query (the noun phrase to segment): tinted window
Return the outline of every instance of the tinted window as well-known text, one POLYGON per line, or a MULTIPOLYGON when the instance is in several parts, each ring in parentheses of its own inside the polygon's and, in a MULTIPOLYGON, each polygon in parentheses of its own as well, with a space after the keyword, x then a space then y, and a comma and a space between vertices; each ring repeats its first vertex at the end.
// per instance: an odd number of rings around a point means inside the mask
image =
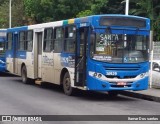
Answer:
POLYGON ((75 42, 76 30, 75 26, 68 26, 70 27, 66 27, 65 32, 64 48, 65 53, 66 52, 73 53, 75 52, 75 42))
POLYGON ((25 50, 25 46, 26 36, 24 31, 22 32, 20 32, 20 36, 19 45, 19 50, 25 50))
POLYGON ((31 30, 29 31, 21 31, 19 34, 19 46, 18 44, 19 48, 18 46, 19 50, 25 51, 23 50, 28 51, 32 51, 33 45, 33 31, 31 30))
POLYGON ((57 52, 61 52, 62 50, 62 45, 63 37, 64 33, 63 35, 64 31, 62 27, 58 27, 60 28, 55 28, 55 36, 54 47, 54 51, 57 52))
POLYGON ((49 52, 53 50, 53 29, 51 28, 47 28, 49 29, 45 29, 44 34, 44 42, 43 49, 45 52, 49 52))
POLYGON ((27 34, 26 47, 27 52, 28 51, 32 51, 33 45, 33 31, 28 31, 27 34))
POLYGON ((12 48, 12 37, 13 39, 12 33, 8 33, 7 36, 6 49, 9 50, 12 48))

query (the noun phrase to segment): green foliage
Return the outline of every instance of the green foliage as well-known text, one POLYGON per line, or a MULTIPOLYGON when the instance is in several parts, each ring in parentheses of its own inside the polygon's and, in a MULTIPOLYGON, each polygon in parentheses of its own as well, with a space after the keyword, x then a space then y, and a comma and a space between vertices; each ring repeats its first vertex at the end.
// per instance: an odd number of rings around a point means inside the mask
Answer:
POLYGON ((108 0, 95 0, 91 6, 91 9, 94 14, 106 13, 104 12, 105 10, 104 9, 106 6, 108 2, 108 0))
POLYGON ((3 3, 1 0, 0 13, 0 28, 4 28, 8 27, 8 14, 6 13, 10 12, 8 10, 7 4, 8 6, 8 2, 7 1, 3 1, 3 3), (7 9, 5 8, 7 7, 7 9))
MULTIPOLYGON (((14 0, 14 2, 12 2, 12 27, 24 25, 25 21, 23 20, 24 16, 23 5, 23 1, 21 0, 14 0)), ((9 0, 0 0, 1 5, 0 6, 0 28, 8 28, 9 26, 9 0)))
POLYGON ((24 1, 26 16, 30 17, 36 21, 38 23, 52 21, 66 19, 71 18, 75 18, 78 13, 87 9, 88 5, 91 2, 88 2, 84 0, 78 1, 74 0, 24 0, 24 1))
POLYGON ((130 10, 130 13, 135 15, 144 16, 150 18, 152 21, 154 19, 153 10, 153 2, 152 4, 153 0, 132 0, 130 1, 136 3, 136 7, 135 8, 130 10))
POLYGON ((137 15, 140 16, 147 17, 151 19, 151 28, 154 32, 154 40, 160 40, 160 23, 159 19, 160 21, 160 15, 159 17, 160 11, 159 12, 160 6, 160 1, 158 0, 130 0, 130 2, 135 4, 134 8, 131 8, 130 13, 131 14, 137 15))
POLYGON ((93 14, 91 10, 84 10, 86 11, 82 11, 78 13, 77 17, 83 17, 88 16, 93 14))

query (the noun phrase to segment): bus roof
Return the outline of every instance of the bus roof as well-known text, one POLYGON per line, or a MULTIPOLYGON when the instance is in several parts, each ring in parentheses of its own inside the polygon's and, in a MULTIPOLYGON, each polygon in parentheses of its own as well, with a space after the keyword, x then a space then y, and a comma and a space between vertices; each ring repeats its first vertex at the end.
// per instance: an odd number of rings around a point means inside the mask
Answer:
MULTIPOLYGON (((93 19, 94 20, 98 19, 97 20, 101 17, 124 17, 129 18, 142 19, 147 21, 150 22, 149 18, 142 17, 138 16, 130 15, 114 14, 103 14, 101 15, 94 15, 83 17, 70 19, 58 21, 51 22, 38 24, 31 25, 18 27, 15 27, 7 29, 8 32, 13 32, 17 31, 26 30, 29 28, 30 29, 38 28, 51 27, 58 26, 62 26, 70 24, 76 24, 86 22, 94 23, 93 19)), ((146 28, 149 29, 149 28, 150 27, 146 28)))

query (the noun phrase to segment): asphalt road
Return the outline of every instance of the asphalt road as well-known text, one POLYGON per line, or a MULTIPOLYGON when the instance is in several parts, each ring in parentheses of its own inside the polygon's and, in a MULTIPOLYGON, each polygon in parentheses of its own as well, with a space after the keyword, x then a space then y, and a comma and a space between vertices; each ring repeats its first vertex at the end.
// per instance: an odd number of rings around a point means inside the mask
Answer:
MULTIPOLYGON (((63 92, 62 88, 58 86, 54 85, 45 85, 45 87, 41 87, 36 85, 26 85, 21 82, 21 78, 9 75, 0 74, 0 115, 160 115, 160 103, 139 99, 123 96, 119 96, 115 98, 110 98, 105 94, 92 92, 78 91, 77 96, 66 96, 63 92)), ((80 123, 82 122, 65 122, 65 124, 80 123)), ((98 124, 104 123, 102 122, 93 122, 98 124)), ((7 124, 5 123, 0 121, 0 124, 7 124)), ((43 122, 42 124, 50 123, 48 122, 43 122)), ((60 124, 64 122, 55 122, 60 124)), ((118 122, 122 124, 125 122, 118 122)), ((88 123, 94 123, 92 122, 85 122, 88 123)), ((126 123, 132 123, 131 121, 126 123)), ((144 122, 149 124, 150 122, 144 122)), ((108 122, 104 122, 106 124, 108 122)), ((54 122, 49 122, 52 123, 54 122)), ((117 122, 112 122, 115 123, 117 122)), ((135 122, 138 123, 140 122, 135 122)), ((156 123, 158 122, 153 122, 156 123)))

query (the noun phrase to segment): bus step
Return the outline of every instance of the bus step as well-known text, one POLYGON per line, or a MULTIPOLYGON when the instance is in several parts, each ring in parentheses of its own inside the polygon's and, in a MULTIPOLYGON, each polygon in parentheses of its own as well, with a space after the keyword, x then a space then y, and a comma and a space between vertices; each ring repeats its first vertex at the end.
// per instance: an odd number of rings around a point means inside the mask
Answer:
POLYGON ((40 85, 42 85, 42 80, 38 79, 39 80, 35 80, 35 84, 40 85))

